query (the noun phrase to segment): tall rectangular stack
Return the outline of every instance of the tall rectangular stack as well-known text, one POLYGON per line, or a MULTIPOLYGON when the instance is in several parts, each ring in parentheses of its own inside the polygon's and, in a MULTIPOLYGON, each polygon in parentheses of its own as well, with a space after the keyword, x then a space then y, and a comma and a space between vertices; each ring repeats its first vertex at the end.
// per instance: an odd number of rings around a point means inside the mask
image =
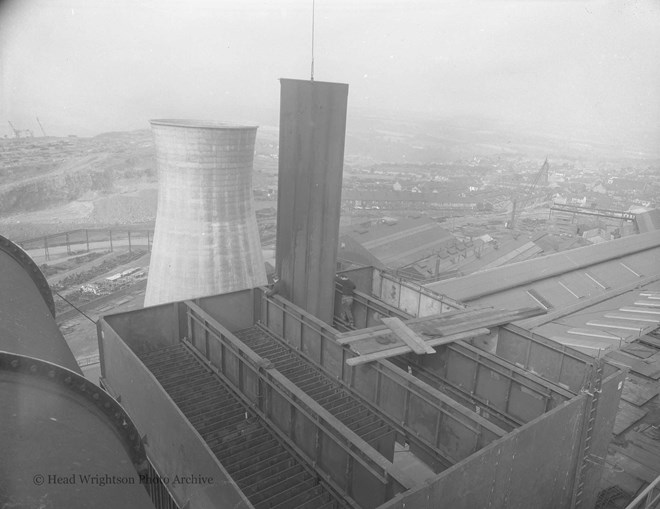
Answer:
POLYGON ((281 79, 281 88, 276 268, 282 280, 283 293, 290 301, 328 323, 332 323, 334 300, 334 288, 340 215, 348 88, 348 84, 286 79, 281 79))

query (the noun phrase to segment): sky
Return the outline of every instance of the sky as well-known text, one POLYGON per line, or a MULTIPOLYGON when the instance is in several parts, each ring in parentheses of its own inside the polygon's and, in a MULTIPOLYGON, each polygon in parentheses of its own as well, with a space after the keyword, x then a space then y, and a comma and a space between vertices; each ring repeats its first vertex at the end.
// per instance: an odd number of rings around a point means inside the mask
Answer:
MULTIPOLYGON (((349 113, 419 115, 434 119, 464 117, 493 119, 504 124, 551 133, 585 133, 603 140, 635 137, 660 151, 660 0, 397 0, 316 0, 314 4, 314 79, 349 83, 349 113)), ((19 128, 39 132, 35 117, 39 117, 49 135, 89 135, 107 131, 148 128, 148 118, 192 118, 276 125, 279 105, 279 78, 309 79, 311 70, 312 40, 312 0, 0 0, 0 134, 9 134, 8 119, 19 128)))

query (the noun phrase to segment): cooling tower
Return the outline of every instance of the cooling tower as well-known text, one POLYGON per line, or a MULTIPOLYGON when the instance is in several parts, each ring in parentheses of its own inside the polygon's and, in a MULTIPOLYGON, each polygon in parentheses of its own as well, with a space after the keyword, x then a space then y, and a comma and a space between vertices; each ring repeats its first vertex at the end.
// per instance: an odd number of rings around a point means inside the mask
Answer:
POLYGON ((186 120, 152 120, 159 184, 158 207, 145 302, 146 306, 235 291, 267 284, 252 194, 252 173, 256 127, 186 120))

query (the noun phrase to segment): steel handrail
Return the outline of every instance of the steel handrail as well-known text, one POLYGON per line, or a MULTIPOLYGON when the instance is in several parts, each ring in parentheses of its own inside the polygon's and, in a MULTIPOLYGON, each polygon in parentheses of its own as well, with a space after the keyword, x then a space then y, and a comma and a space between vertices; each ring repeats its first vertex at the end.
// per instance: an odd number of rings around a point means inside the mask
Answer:
POLYGON ((658 486, 660 483, 660 475, 646 487, 633 501, 628 504, 625 509, 652 509, 657 508, 660 504, 660 487, 658 486), (659 491, 653 497, 655 490, 659 491))

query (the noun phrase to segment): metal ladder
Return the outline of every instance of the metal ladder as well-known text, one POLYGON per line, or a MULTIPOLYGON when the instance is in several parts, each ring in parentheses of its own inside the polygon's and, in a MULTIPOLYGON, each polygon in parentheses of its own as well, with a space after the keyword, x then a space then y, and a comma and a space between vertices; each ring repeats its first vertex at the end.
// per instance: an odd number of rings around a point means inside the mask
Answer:
POLYGON ((576 508, 580 508, 583 501, 584 489, 586 478, 588 464, 595 462, 591 457, 591 446, 598 405, 602 384, 604 368, 604 361, 601 359, 596 359, 593 364, 587 381, 581 392, 589 397, 589 406, 583 440, 582 458, 576 478, 577 482, 572 507, 576 508))

